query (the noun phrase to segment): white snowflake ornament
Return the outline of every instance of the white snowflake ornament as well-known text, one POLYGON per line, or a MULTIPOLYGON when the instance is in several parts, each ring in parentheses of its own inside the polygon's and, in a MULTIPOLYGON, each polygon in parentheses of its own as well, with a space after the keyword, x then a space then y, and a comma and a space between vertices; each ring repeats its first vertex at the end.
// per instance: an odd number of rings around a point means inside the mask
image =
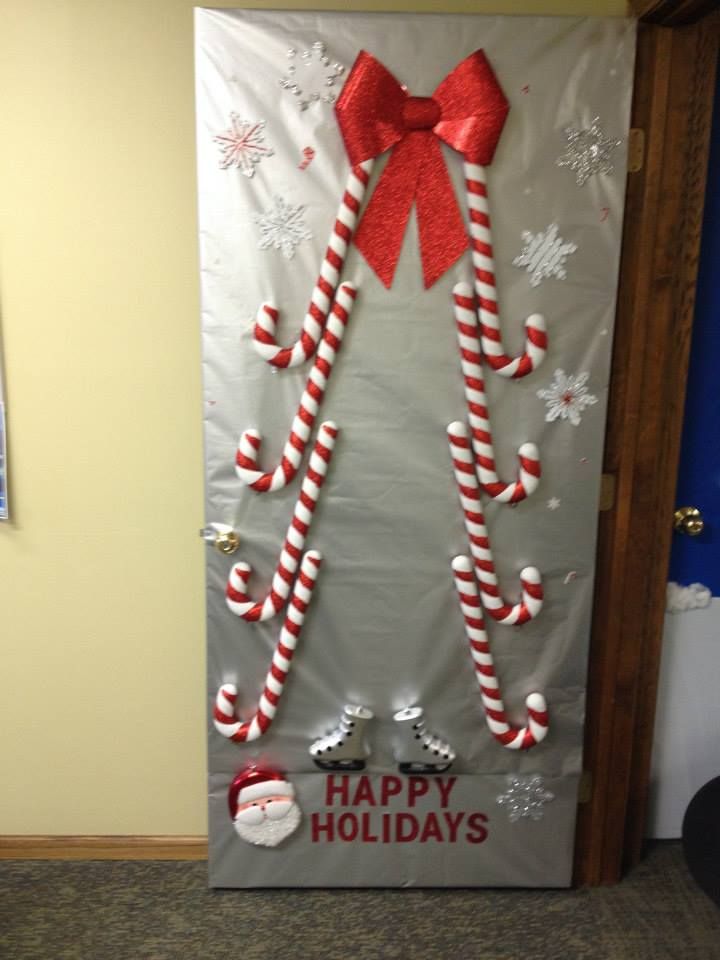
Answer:
POLYGON ((265 125, 265 121, 250 121, 241 119, 239 115, 231 112, 230 119, 231 125, 229 129, 213 138, 214 142, 219 144, 221 151, 220 169, 227 169, 235 165, 247 178, 252 178, 258 163, 263 159, 274 155, 274 151, 263 144, 264 139, 263 132, 265 125))
POLYGON ((281 196, 275 196, 273 201, 274 205, 271 209, 262 214, 254 214, 254 219, 261 231, 260 249, 274 248, 281 251, 286 260, 294 257, 296 248, 303 239, 312 239, 312 234, 303 220, 304 206, 300 205, 295 206, 286 202, 281 196))
POLYGON ((289 63, 286 74, 280 78, 279 85, 296 97, 299 110, 304 111, 314 103, 320 102, 333 105, 337 98, 337 88, 345 71, 345 66, 338 62, 332 62, 327 52, 326 44, 321 40, 317 40, 312 43, 310 48, 302 51, 301 56, 302 68, 298 70, 297 56, 298 52, 297 48, 291 46, 286 53, 289 63))
POLYGON ((559 167, 568 167, 575 172, 577 185, 582 187, 590 177, 599 173, 608 174, 612 173, 614 169, 610 154, 623 142, 606 136, 599 122, 599 117, 595 117, 588 128, 577 129, 569 126, 565 131, 567 143, 566 151, 555 161, 559 167))
POLYGON ((581 423, 581 413, 586 407, 597 403, 597 397, 588 393, 586 385, 590 373, 584 372, 576 375, 570 374, 566 375, 562 369, 557 369, 554 374, 554 380, 549 387, 537 391, 538 398, 545 400, 548 408, 545 417, 546 422, 552 422, 558 419, 569 420, 575 427, 581 423))
POLYGON ((557 510, 560 506, 561 502, 560 498, 555 497, 551 497, 547 502, 547 509, 553 511, 557 510))
POLYGON ((567 257, 577 251, 577 246, 571 242, 565 242, 562 237, 558 237, 559 226, 555 223, 551 223, 546 229, 535 234, 529 231, 523 231, 521 236, 525 245, 520 254, 513 261, 513 265, 520 267, 526 267, 526 271, 530 274, 530 285, 536 288, 546 277, 554 277, 560 279, 566 279, 565 261, 567 257))
POLYGON ((507 779, 507 791, 496 798, 497 805, 506 806, 509 822, 516 822, 522 818, 526 818, 535 821, 542 819, 544 815, 544 805, 554 800, 556 795, 545 789, 543 778, 538 775, 525 776, 509 775, 507 779))

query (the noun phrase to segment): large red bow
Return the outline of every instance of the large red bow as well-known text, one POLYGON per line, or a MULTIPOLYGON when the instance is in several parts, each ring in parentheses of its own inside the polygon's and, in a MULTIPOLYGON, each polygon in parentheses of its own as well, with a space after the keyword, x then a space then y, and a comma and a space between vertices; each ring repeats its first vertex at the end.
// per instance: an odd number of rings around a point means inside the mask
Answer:
POLYGON ((510 106, 483 52, 479 49, 462 61, 442 82, 431 97, 412 97, 383 65, 365 50, 360 52, 335 107, 338 121, 351 163, 355 165, 395 147, 355 234, 355 244, 386 287, 391 287, 413 201, 416 205, 420 247, 425 288, 430 287, 468 248, 467 234, 437 138, 465 156, 465 160, 487 166, 491 161, 510 106))

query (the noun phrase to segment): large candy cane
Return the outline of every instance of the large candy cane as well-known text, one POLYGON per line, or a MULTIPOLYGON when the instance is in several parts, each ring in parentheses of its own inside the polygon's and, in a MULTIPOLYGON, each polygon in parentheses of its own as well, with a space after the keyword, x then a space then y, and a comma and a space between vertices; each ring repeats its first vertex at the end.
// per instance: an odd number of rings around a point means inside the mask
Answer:
POLYGON ((486 362, 498 373, 507 378, 521 378, 534 370, 543 360, 547 347, 546 325, 543 315, 533 314, 525 321, 526 333, 525 351, 518 357, 512 359, 503 349, 499 324, 499 312, 495 278, 491 228, 487 195, 485 168, 479 165, 466 162, 464 167, 470 218, 470 230, 476 289, 479 301, 482 347, 486 362))
POLYGON ((236 455, 236 473, 239 479, 258 492, 272 492, 284 487, 293 480, 301 463, 315 420, 320 408, 337 353, 340 347, 356 294, 356 289, 352 284, 344 283, 340 287, 330 315, 296 415, 293 421, 289 437, 284 447, 280 464, 272 471, 264 474, 257 465, 262 437, 256 429, 247 430, 242 434, 236 455))
POLYGON ((325 324, 344 262, 357 222, 359 213, 374 161, 370 159, 351 168, 311 300, 298 340, 290 347, 280 347, 275 338, 279 312, 272 302, 263 303, 258 312, 253 333, 253 342, 256 350, 264 360, 276 367, 294 367, 304 362, 314 354, 325 324))
POLYGON ((250 720, 243 722, 236 721, 235 710, 238 690, 234 684, 226 683, 221 686, 217 694, 214 712, 214 726, 221 735, 238 743, 256 740, 266 732, 274 719, 300 635, 306 613, 309 606, 322 558, 318 551, 309 551, 303 555, 300 568, 286 612, 285 618, 255 714, 250 720))
POLYGON ((535 692, 527 695, 528 725, 521 728, 514 728, 508 723, 484 623, 472 562, 468 557, 458 556, 452 562, 454 578, 477 679, 480 689, 488 727, 493 735, 503 746, 514 750, 531 748, 546 737, 549 725, 546 702, 542 694, 535 692))
POLYGON ((525 567, 520 574, 522 600, 514 605, 507 604, 501 597, 492 557, 492 553, 483 515, 480 490, 475 470, 472 451, 467 428, 464 423, 454 422, 447 429, 451 455, 468 537, 480 587, 482 602, 489 615, 504 625, 520 625, 534 618, 541 611, 543 600, 543 589, 539 571, 534 567, 525 567))
POLYGON ((466 400, 477 473, 482 488, 492 499, 502 502, 517 503, 533 493, 537 487, 541 473, 538 450, 534 443, 523 443, 518 450, 519 470, 517 479, 509 484, 499 481, 495 466, 492 437, 485 394, 475 298, 469 284, 459 283, 453 289, 454 313, 460 350, 466 400))
POLYGON ((230 610, 247 621, 265 621, 276 615, 285 606, 310 526, 313 514, 330 461, 338 429, 334 423, 328 421, 321 424, 300 493, 272 581, 270 591, 264 600, 256 602, 247 595, 247 583, 252 571, 250 565, 244 562, 234 564, 231 569, 226 589, 226 603, 230 610))

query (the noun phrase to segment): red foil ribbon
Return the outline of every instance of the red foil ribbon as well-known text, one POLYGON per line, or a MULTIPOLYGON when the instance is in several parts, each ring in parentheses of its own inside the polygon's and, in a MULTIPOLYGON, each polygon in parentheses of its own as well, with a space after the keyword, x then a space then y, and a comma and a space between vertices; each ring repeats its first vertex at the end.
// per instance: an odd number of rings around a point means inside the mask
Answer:
POLYGON ((442 140, 471 162, 487 166, 491 162, 510 106, 484 53, 479 49, 462 61, 441 83, 431 97, 413 97, 378 60, 364 50, 359 53, 334 109, 352 166, 393 149, 354 236, 356 246, 387 288, 391 287, 413 201, 416 205, 421 260, 425 288, 429 288, 468 249, 468 237, 438 140, 442 140))

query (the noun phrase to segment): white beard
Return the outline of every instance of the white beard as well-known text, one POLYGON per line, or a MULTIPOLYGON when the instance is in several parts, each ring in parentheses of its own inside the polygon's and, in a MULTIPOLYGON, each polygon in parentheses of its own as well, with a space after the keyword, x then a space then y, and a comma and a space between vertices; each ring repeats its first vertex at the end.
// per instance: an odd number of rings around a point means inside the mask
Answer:
POLYGON ((251 844, 272 847, 276 846, 296 830, 300 823, 301 819, 300 809, 296 803, 292 803, 289 807, 287 813, 280 819, 265 819, 259 824, 249 824, 236 819, 234 823, 235 830, 240 837, 251 844))

